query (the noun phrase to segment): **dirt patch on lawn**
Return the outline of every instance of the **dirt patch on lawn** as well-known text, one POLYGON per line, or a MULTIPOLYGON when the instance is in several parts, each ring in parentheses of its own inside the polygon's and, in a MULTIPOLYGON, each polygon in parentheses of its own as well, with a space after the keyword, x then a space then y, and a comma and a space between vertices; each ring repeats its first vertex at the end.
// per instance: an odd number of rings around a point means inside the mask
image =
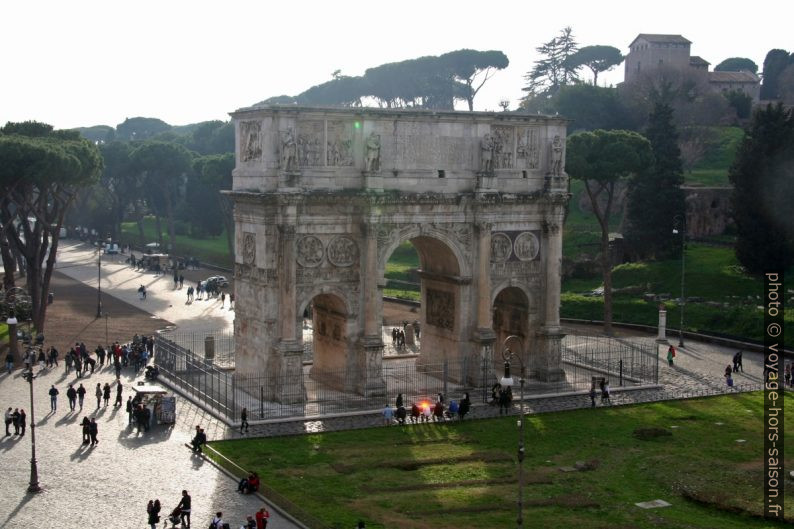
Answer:
MULTIPOLYGON (((52 344, 58 349, 62 358, 65 351, 76 342, 84 342, 91 352, 100 344, 106 345, 115 341, 123 342, 131 340, 134 334, 149 335, 170 325, 168 321, 156 318, 134 306, 109 295, 103 293, 102 298, 103 313, 108 313, 108 318, 96 318, 97 304, 97 290, 56 271, 52 275, 50 291, 54 293, 54 302, 48 307, 44 332, 46 349, 52 344)), ((18 280, 18 284, 22 285, 24 280, 18 280)), ((20 342, 20 351, 25 347, 20 342)), ((27 329, 24 323, 20 328, 27 329)))

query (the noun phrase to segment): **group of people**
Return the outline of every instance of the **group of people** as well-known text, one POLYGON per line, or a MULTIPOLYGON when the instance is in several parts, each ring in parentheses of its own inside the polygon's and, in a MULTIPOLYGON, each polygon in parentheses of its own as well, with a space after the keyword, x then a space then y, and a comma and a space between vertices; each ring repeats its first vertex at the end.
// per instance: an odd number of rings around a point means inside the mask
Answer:
MULTIPOLYGON (((610 395, 610 388, 608 379, 602 378, 599 382, 599 387, 601 396, 601 400, 602 404, 611 404, 610 395)), ((589 392, 589 396, 591 400, 591 407, 596 407, 596 402, 597 392, 595 386, 595 381, 593 381, 589 392)))
MULTIPOLYGON (((169 515, 168 520, 174 527, 180 523, 184 529, 190 529, 190 518, 192 510, 192 499, 187 490, 183 490, 179 503, 169 515)), ((246 516, 245 522, 241 525, 241 529, 266 529, 270 515, 269 511, 263 506, 253 515, 246 516)), ((162 507, 159 499, 148 501, 146 509, 147 515, 147 523, 150 525, 151 529, 155 529, 161 518, 160 514, 162 507)), ((209 526, 212 529, 227 529, 231 526, 223 520, 223 511, 217 511, 209 526)))
POLYGON ((411 422, 415 424, 422 422, 442 422, 448 419, 464 419, 471 407, 471 402, 468 393, 465 393, 459 404, 456 400, 451 400, 448 407, 445 406, 443 394, 439 393, 434 404, 425 401, 413 402, 410 407, 410 416, 402 393, 397 396, 394 409, 387 403, 382 412, 385 424, 388 426, 396 422, 401 425, 411 422))
POLYGON ((4 419, 5 421, 5 436, 11 436, 10 428, 13 424, 14 431, 13 435, 17 435, 21 437, 25 435, 27 421, 27 417, 24 409, 18 408, 12 409, 10 406, 5 413, 4 419))

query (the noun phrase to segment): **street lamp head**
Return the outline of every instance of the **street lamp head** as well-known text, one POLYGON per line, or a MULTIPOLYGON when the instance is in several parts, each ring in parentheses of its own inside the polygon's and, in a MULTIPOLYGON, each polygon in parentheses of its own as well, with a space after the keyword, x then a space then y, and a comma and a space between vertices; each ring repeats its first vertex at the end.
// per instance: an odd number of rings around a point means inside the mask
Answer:
POLYGON ((673 234, 678 234, 679 232, 679 230, 675 228, 672 231, 673 234))
POLYGON ((505 360, 504 365, 504 376, 500 380, 500 385, 504 387, 511 387, 514 382, 510 372, 510 362, 505 360))
POLYGON ((18 324, 18 320, 17 319, 14 315, 10 315, 7 319, 6 321, 7 325, 16 325, 18 324))

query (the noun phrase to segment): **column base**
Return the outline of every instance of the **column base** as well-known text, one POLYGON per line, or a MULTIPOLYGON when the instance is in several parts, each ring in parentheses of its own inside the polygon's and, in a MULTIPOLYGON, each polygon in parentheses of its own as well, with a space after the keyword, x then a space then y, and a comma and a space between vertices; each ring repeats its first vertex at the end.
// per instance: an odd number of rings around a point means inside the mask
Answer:
POLYGON ((359 369, 360 383, 358 389, 360 394, 368 398, 386 398, 386 385, 383 377, 382 370, 383 342, 380 336, 365 336, 360 340, 359 345, 360 356, 359 361, 359 369))
POLYGON ((307 399, 305 387, 303 379, 303 348, 302 344, 296 341, 281 341, 276 348, 276 353, 279 357, 278 368, 279 378, 275 390, 275 400, 283 404, 300 404, 305 403, 307 399))

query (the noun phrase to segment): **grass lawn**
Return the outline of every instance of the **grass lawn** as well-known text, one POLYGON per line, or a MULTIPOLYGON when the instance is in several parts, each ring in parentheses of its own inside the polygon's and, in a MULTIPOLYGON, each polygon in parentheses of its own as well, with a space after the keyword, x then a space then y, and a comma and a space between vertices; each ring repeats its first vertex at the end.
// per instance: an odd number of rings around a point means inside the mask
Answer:
MULTIPOLYGON (((176 235, 176 253, 183 256, 190 256, 195 257, 204 262, 227 268, 232 268, 234 258, 229 254, 225 231, 220 235, 200 239, 185 235, 176 235)), ((138 228, 135 222, 122 223, 122 244, 131 244, 135 245, 139 244, 138 228)), ((146 239, 145 244, 158 241, 156 226, 154 217, 145 217, 144 222, 144 232, 146 239)), ((161 225, 163 236, 163 244, 168 245, 167 222, 162 218, 161 225)))
MULTIPOLYGON (((710 331, 759 340, 763 338, 763 313, 755 307, 762 302, 757 297, 763 293, 763 283, 760 279, 743 274, 731 248, 688 245, 686 260, 686 297, 700 297, 704 300, 730 304, 730 308, 712 307, 702 303, 690 303, 685 308, 685 329, 693 331, 710 331)), ((642 286, 642 292, 667 293, 676 298, 680 296, 681 265, 680 259, 645 263, 629 263, 617 266, 613 271, 613 284, 616 289, 632 286, 642 286)), ((581 293, 602 285, 601 278, 566 280, 563 285, 561 317, 594 320, 603 320, 603 297, 585 297, 581 293)), ((613 298, 613 321, 651 325, 659 323, 656 304, 644 302, 639 294, 616 294, 613 298)), ((794 307, 785 310, 786 345, 794 348, 794 307)), ((680 309, 675 302, 667 302, 668 326, 677 329, 680 318, 680 309)))
POLYGON ((711 127, 714 136, 708 144, 703 157, 698 161, 690 172, 685 173, 685 183, 689 185, 712 186, 729 186, 728 171, 734 160, 737 149, 744 135, 743 129, 736 127, 711 127))
MULTIPOLYGON (((703 528, 742 529, 781 527, 747 513, 760 513, 762 503, 763 449, 763 394, 757 393, 623 407, 588 409, 527 417, 525 473, 525 526, 549 528, 703 528), (672 435, 640 441, 632 434, 637 428, 662 427, 672 435), (595 470, 564 473, 558 469, 578 461, 594 462, 595 470), (673 507, 649 510, 637 509, 635 502, 664 499, 673 507)), ((517 445, 516 417, 351 431, 278 438, 214 442, 212 446, 244 468, 259 472, 263 482, 331 527, 347 529, 363 518, 369 528, 423 529, 512 527, 515 522, 517 471, 515 456, 517 445)), ((786 472, 794 465, 794 427, 789 427, 785 446, 790 458, 785 466, 786 472)), ((794 510, 794 487, 788 486, 784 497, 789 518, 794 510)), ((792 410, 794 397, 786 396, 785 408, 792 410)), ((789 410, 788 425, 794 419, 789 410)))
POLYGON ((388 260, 386 265, 385 276, 387 280, 387 288, 384 289, 385 296, 414 300, 418 301, 420 298, 420 291, 417 277, 411 273, 420 266, 418 253, 410 242, 406 241, 396 248, 388 260), (416 283, 415 285, 405 284, 407 283, 416 283))

